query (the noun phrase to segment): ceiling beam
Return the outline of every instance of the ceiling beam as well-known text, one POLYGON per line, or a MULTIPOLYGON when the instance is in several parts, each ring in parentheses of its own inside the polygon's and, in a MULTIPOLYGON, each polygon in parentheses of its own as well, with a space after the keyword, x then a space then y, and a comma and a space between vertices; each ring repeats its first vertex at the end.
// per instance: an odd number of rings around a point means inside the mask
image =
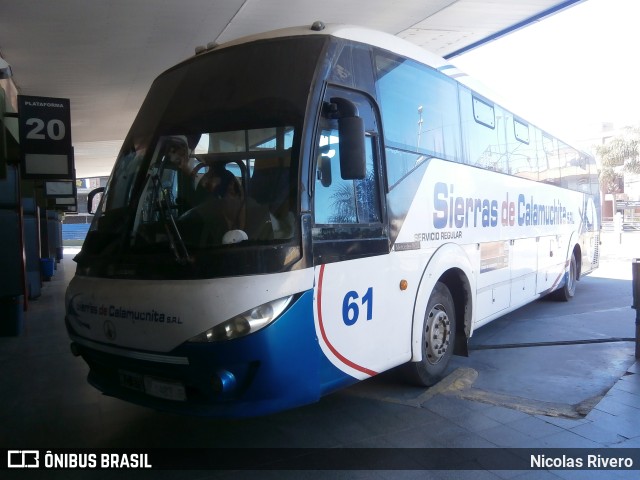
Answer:
POLYGON ((443 56, 446 60, 463 54, 471 50, 479 47, 530 25, 540 21, 563 10, 585 1, 586 0, 567 0, 559 4, 524 20, 492 34, 484 38, 443 56))

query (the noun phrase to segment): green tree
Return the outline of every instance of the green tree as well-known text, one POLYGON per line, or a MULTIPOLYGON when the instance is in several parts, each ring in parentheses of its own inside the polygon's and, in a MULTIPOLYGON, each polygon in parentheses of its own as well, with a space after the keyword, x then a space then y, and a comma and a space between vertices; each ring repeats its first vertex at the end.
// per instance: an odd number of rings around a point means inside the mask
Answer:
POLYGON ((371 168, 364 179, 344 182, 334 188, 331 196, 334 215, 330 219, 331 223, 374 223, 380 221, 379 198, 379 194, 377 190, 378 183, 376 179, 374 170, 371 168))
POLYGON ((625 127, 622 132, 603 145, 596 146, 596 153, 600 160, 602 168, 600 175, 600 181, 602 188, 605 193, 619 193, 619 186, 622 182, 622 177, 624 173, 629 173, 640 174, 640 127, 625 127))
POLYGON ((599 176, 599 179, 602 192, 609 194, 622 193, 623 178, 622 174, 613 168, 602 166, 599 176))

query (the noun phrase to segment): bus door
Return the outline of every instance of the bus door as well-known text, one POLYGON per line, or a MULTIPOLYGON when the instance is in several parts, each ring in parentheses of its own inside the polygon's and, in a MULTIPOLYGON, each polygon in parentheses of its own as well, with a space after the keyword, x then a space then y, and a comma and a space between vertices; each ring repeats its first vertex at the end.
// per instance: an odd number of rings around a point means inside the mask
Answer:
POLYGON ((317 131, 316 158, 313 201, 314 221, 312 236, 316 283, 314 312, 317 336, 323 352, 334 366, 352 377, 364 379, 399 363, 398 357, 408 359, 412 301, 401 306, 394 296, 400 289, 391 287, 397 275, 390 259, 390 243, 386 224, 380 159, 379 122, 376 108, 368 96, 348 89, 328 87, 324 99, 323 111, 317 131), (363 178, 351 179, 343 170, 340 147, 350 142, 341 132, 335 113, 336 104, 346 100, 357 108, 357 115, 364 120, 366 161, 366 171, 363 178), (402 319, 407 320, 401 329, 395 324, 402 319))

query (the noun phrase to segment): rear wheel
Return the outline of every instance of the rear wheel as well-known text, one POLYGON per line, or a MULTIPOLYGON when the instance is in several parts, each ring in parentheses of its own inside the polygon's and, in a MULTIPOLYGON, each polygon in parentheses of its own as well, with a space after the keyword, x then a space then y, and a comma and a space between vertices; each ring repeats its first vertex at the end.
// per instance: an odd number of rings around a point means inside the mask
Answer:
POLYGON ((439 281, 432 292, 427 306, 423 323, 421 344, 422 352, 422 360, 418 362, 411 362, 405 365, 405 372, 410 382, 421 386, 431 386, 438 382, 443 377, 454 348, 456 327, 454 302, 448 287, 439 281))
POLYGON ((554 293, 555 298, 559 300, 567 302, 574 297, 576 289, 577 279, 577 263, 574 252, 573 254, 572 252, 569 268, 564 286, 555 292, 554 293))

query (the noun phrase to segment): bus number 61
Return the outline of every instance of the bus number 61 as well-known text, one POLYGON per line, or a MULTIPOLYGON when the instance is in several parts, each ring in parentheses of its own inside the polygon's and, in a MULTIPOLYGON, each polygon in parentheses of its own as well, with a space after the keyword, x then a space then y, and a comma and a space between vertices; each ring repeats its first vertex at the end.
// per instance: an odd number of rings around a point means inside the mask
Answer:
POLYGON ((372 320, 373 300, 373 288, 369 287, 365 294, 361 298, 357 292, 353 291, 349 291, 344 297, 342 307, 342 315, 344 323, 348 326, 352 326, 358 321, 360 313, 360 309, 357 301, 360 299, 360 304, 363 308, 366 304, 367 320, 372 320))

